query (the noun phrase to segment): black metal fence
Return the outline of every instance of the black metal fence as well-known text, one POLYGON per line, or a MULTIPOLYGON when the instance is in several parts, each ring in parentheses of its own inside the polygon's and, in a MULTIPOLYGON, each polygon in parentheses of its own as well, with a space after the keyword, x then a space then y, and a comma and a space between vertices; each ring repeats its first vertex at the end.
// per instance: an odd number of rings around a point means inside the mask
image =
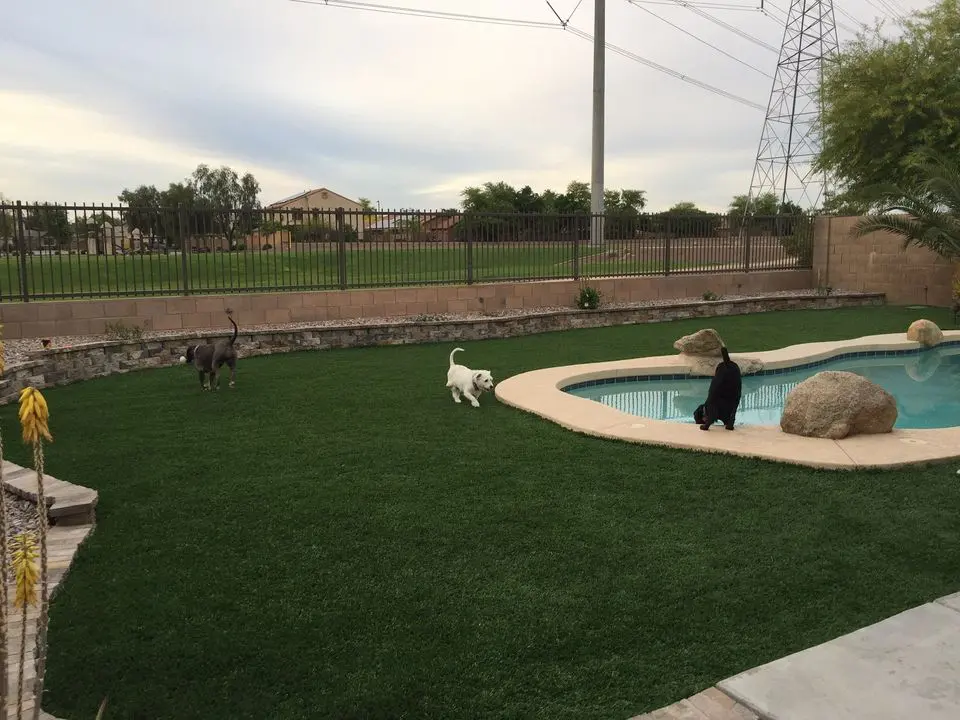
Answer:
POLYGON ((814 226, 810 216, 751 217, 746 224, 741 215, 701 214, 513 214, 441 212, 393 212, 291 208, 237 209, 135 207, 96 205, 32 205, 19 203, 0 205, 0 301, 342 289, 677 274, 805 268, 811 265, 814 226))

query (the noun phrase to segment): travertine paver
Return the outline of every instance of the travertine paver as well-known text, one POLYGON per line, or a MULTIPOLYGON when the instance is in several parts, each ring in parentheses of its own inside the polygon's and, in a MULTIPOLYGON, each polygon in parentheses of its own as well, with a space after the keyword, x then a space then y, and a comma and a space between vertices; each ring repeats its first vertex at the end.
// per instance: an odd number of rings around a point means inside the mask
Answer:
POLYGON ((759 720, 757 715, 718 689, 712 687, 702 692, 669 706, 630 719, 632 720, 759 720))
MULTIPOLYGON (((50 526, 47 537, 49 594, 52 601, 57 588, 65 577, 76 551, 93 530, 93 516, 98 494, 93 490, 45 476, 45 491, 52 494, 52 508, 65 498, 71 498, 70 508, 74 514, 56 520, 67 524, 50 526)), ((34 653, 39 607, 28 605, 25 626, 23 610, 14 607, 15 585, 8 582, 7 635, 8 641, 6 667, 8 681, 7 717, 17 717, 19 662, 24 625, 26 630, 24 678, 23 682, 24 716, 34 707, 35 657, 34 653)), ((9 462, 4 462, 4 483, 7 489, 35 500, 36 494, 36 473, 9 462)), ((41 711, 41 720, 57 720, 53 716, 41 711)))

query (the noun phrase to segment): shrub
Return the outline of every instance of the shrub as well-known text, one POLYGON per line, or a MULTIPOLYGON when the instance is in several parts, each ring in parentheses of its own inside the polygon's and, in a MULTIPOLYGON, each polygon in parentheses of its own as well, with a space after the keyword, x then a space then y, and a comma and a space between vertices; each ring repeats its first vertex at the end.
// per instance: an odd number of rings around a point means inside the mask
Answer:
POLYGON ((591 286, 582 286, 576 299, 576 305, 579 309, 588 310, 594 310, 599 308, 601 300, 601 292, 597 289, 591 286))

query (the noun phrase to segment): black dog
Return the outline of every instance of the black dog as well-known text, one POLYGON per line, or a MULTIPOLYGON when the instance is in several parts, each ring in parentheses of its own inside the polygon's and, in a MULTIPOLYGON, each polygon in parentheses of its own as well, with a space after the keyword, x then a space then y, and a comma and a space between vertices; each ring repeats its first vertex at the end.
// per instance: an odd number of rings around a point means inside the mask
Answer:
POLYGON ((694 420, 699 425, 701 430, 708 431, 713 423, 720 419, 727 430, 734 430, 736 413, 740 402, 742 389, 741 371, 738 365, 731 360, 726 347, 721 347, 722 361, 717 367, 709 389, 706 402, 695 409, 694 414, 694 420))
POLYGON ((219 370, 225 363, 230 369, 229 387, 235 387, 237 354, 234 343, 238 335, 238 327, 232 316, 232 312, 229 308, 226 312, 234 330, 231 338, 219 341, 214 344, 201 344, 189 347, 186 352, 186 356, 181 358, 182 363, 192 363, 198 371, 201 387, 205 390, 219 390, 219 370), (209 384, 205 379, 209 375, 209 384))

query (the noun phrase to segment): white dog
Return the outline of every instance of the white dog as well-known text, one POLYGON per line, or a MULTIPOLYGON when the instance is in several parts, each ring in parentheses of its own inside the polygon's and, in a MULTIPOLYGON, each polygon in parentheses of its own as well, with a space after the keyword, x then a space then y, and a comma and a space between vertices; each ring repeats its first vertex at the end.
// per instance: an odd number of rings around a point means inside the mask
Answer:
POLYGON ((466 397, 474 407, 479 407, 477 396, 484 391, 491 391, 495 385, 490 370, 472 370, 462 365, 455 363, 454 358, 455 353, 464 349, 458 347, 450 352, 446 387, 450 388, 455 403, 461 403, 461 395, 466 397))

